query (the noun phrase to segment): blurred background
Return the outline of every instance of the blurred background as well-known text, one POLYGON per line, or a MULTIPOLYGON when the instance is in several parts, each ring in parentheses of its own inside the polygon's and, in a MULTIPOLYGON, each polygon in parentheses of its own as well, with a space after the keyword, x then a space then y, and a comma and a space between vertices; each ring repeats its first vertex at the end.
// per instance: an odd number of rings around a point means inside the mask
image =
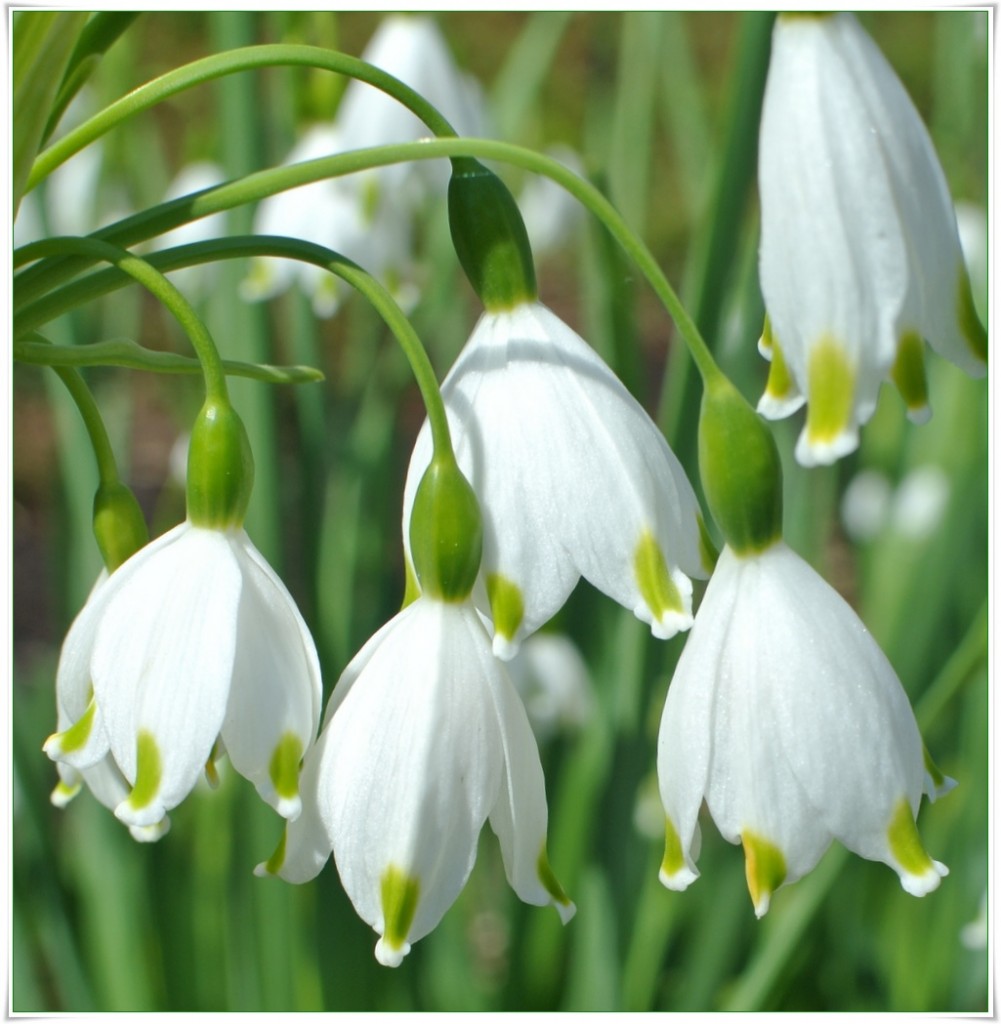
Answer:
MULTIPOLYGON (((332 866, 301 888, 251 874, 281 837, 280 821, 232 771, 173 811, 170 835, 143 846, 85 791, 63 811, 48 802, 57 774, 40 747, 55 725, 53 681, 60 643, 101 567, 89 522, 97 471, 77 413, 54 374, 19 365, 13 376, 13 605, 12 1010, 16 1012, 123 1010, 801 1010, 984 1011, 989 1004, 985 909, 988 873, 987 558, 987 388, 929 354, 932 421, 914 429, 888 388, 858 452, 833 467, 803 471, 790 459, 800 417, 774 425, 786 468, 786 538, 856 607, 900 674, 935 760, 960 785, 918 818, 927 850, 951 869, 940 890, 922 901, 904 894, 891 870, 832 849, 811 875, 777 894, 764 921, 754 919, 741 854, 704 821, 699 883, 681 895, 661 887, 662 821, 655 775, 656 734, 664 696, 684 638, 659 643, 638 620, 582 583, 548 631, 581 655, 541 661, 527 698, 538 730, 550 804, 550 860, 579 910, 566 929, 552 911, 522 906, 507 887, 495 837, 485 828, 472 880, 442 923, 392 972, 373 960, 374 933, 354 914, 332 866)), ((757 282, 756 130, 773 16, 762 13, 487 13, 435 15, 486 135, 555 153, 597 183, 651 248, 735 383, 755 403, 768 373, 756 347, 764 312, 757 282)), ((357 297, 342 296, 334 314, 314 283, 293 281, 265 301, 246 301, 255 269, 242 260, 177 277, 228 358, 319 365, 327 381, 293 388, 234 381, 233 399, 249 426, 258 473, 246 528, 291 589, 318 643, 327 693, 352 655, 399 607, 403 589, 400 507, 407 462, 424 413, 405 361, 379 318, 357 297)), ((333 125, 346 82, 321 71, 278 69, 237 75, 184 92, 109 134, 26 200, 14 229, 16 243, 42 233, 82 233, 163 200, 193 164, 220 180, 281 163, 311 127, 333 125)), ((698 384, 664 309, 600 227, 513 168, 497 167, 519 199, 535 241, 541 298, 589 340, 662 426, 694 481, 698 384)), ((956 11, 860 15, 926 118, 957 204, 980 313, 986 319, 988 14, 956 11)), ((379 13, 143 12, 106 54, 65 121, 72 124, 169 68, 223 49, 263 42, 302 42, 361 54, 381 22, 379 13)), ((88 374, 127 476, 157 534, 183 519, 184 434, 202 400, 199 379, 102 369, 88 374)), ((402 295, 442 377, 480 314, 450 247, 441 192, 430 183, 414 206, 402 295)), ((188 344, 161 307, 132 287, 69 313, 46 330, 63 344, 129 336, 154 349, 185 352, 188 344)), ((237 208, 211 234, 249 232, 262 212, 237 208)))

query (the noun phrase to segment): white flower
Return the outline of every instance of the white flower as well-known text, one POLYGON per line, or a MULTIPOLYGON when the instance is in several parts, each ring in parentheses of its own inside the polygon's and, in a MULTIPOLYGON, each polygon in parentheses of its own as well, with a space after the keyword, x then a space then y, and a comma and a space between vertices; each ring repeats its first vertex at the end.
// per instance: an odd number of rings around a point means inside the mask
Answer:
POLYGON ((540 632, 529 637, 520 647, 517 655, 507 663, 509 675, 524 703, 536 737, 542 741, 561 731, 571 731, 581 728, 591 717, 594 711, 593 687, 587 665, 577 647, 567 636, 540 632))
MULTIPOLYGON (((227 216, 224 211, 182 225, 156 237, 151 245, 154 250, 161 250, 223 237, 227 234, 227 216)), ((197 161, 182 168, 168 186, 164 196, 165 202, 180 198, 220 184, 226 179, 221 167, 210 161, 197 161)), ((188 267, 170 272, 170 277, 174 284, 190 297, 204 297, 211 293, 217 273, 217 268, 215 264, 188 267)))
MULTIPOLYGON (((527 181, 519 194, 518 203, 528 235, 531 250, 536 257, 558 249, 566 243, 582 220, 584 207, 567 190, 548 177, 541 175, 532 175, 527 181)), ((547 151, 547 155, 557 160, 579 176, 584 176, 584 165, 579 155, 569 147, 557 145, 547 151)))
POLYGON ((851 608, 812 568, 781 541, 758 554, 739 558, 728 546, 720 556, 669 689, 660 730, 658 764, 661 795, 667 813, 666 848, 660 879, 671 889, 684 889, 696 878, 699 841, 697 818, 703 799, 724 838, 744 846, 749 887, 757 916, 765 914, 773 891, 811 871, 834 837, 863 858, 882 861, 895 868, 906 891, 921 896, 936 888, 948 870, 923 852, 914 822, 923 791, 933 798, 951 787, 927 757, 909 702, 889 662, 851 608))
POLYGON ((776 24, 762 118, 759 157, 762 232, 759 273, 770 325, 758 346, 773 364, 759 409, 768 418, 786 416, 808 401, 806 422, 795 452, 802 464, 830 463, 858 447, 858 428, 871 417, 882 381, 894 380, 914 421, 923 421, 929 414, 922 339, 974 377, 985 374, 987 337, 976 316, 947 184, 924 125, 891 67, 851 14, 780 16, 776 24))
POLYGON ((57 675, 57 702, 71 726, 51 736, 44 746, 49 756, 82 773, 111 756, 128 784, 114 810, 118 818, 135 829, 159 829, 167 811, 179 803, 224 747, 237 771, 252 781, 263 798, 289 819, 299 814, 298 767, 315 734, 321 699, 319 664, 312 639, 290 595, 242 529, 219 530, 196 527, 186 521, 140 550, 94 591, 65 638, 57 675))
MULTIPOLYGON (((255 220, 255 233, 290 236, 320 244, 350 258, 388 286, 401 306, 412 306, 417 297, 413 266, 413 238, 416 214, 430 194, 444 194, 449 176, 445 160, 403 163, 318 182, 278 194, 261 202, 255 220)), ((361 58, 402 80, 440 110, 462 134, 480 134, 484 119, 478 85, 460 74, 433 19, 396 14, 383 20, 361 58)), ((420 140, 430 132, 404 105, 370 85, 353 79, 346 88, 334 125, 314 126, 301 138, 284 162, 291 165, 349 150, 420 140)), ((344 287, 326 270, 304 263, 262 258, 253 260, 251 272, 242 287, 243 297, 251 301, 272 297, 286 289, 295 279, 311 298, 317 317, 333 316, 342 300, 344 287)))
MULTIPOLYGON (((705 576, 699 549, 698 507, 689 482, 658 428, 598 355, 578 335, 542 304, 533 301, 504 312, 484 314, 441 387, 458 463, 480 501, 484 529, 483 568, 474 599, 494 625, 494 653, 506 659, 512 657, 522 639, 550 619, 565 602, 581 575, 648 623, 657 637, 668 638, 691 624, 691 576, 705 576)), ((409 520, 417 485, 431 457, 431 437, 425 422, 412 455, 404 496, 404 537, 409 549, 409 520)))
POLYGON ((359 915, 380 934, 375 956, 385 965, 397 967, 414 942, 432 930, 461 891, 474 865, 479 834, 488 819, 499 840, 508 880, 521 899, 536 905, 554 904, 565 923, 575 910, 555 879, 546 856, 547 805, 538 751, 524 708, 502 666, 491 654, 489 637, 470 601, 451 603, 421 596, 376 633, 348 666, 333 692, 320 739, 307 757, 302 776, 303 815, 287 827, 286 838, 273 858, 257 870, 300 883, 318 874, 332 849, 342 882, 359 915))

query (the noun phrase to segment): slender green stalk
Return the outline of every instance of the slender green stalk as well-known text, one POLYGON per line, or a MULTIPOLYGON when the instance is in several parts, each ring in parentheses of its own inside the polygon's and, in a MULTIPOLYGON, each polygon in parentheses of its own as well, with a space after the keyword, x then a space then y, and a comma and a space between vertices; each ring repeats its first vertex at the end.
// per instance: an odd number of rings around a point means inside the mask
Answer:
MULTIPOLYGON (((450 436, 436 375, 424 348, 414 329, 386 288, 371 275, 347 258, 325 247, 297 239, 274 236, 236 236, 228 238, 176 247, 153 254, 144 263, 161 277, 163 272, 217 260, 261 256, 295 259, 321 267, 341 278, 365 296, 384 320, 396 337, 410 364, 427 410, 436 454, 451 452, 450 436)), ((127 279, 118 271, 101 271, 64 288, 24 311, 27 324, 43 323, 68 309, 127 284, 127 279)), ((19 320, 14 327, 16 338, 27 329, 19 320)), ((141 368, 153 368, 147 363, 141 368)))
POLYGON ((298 66, 343 74, 375 86, 401 102, 425 123, 435 135, 452 137, 456 134, 449 122, 417 92, 384 71, 359 59, 334 51, 303 45, 274 44, 240 48, 211 56, 177 68, 134 90, 89 119, 40 154, 34 161, 24 191, 28 192, 55 169, 83 148, 129 118, 183 91, 208 81, 241 71, 282 66, 298 66))
MULTIPOLYGON (((120 481, 117 465, 110 439, 98 406, 89 388, 78 370, 74 367, 53 365, 53 368, 64 384, 77 407, 91 441, 95 456, 101 485, 110 488, 115 487, 120 481)), ((40 335, 34 335, 34 346, 41 349, 55 349, 52 343, 40 335)))
MULTIPOLYGON (((458 138, 446 138, 365 149, 259 172, 156 207, 112 225, 90 237, 124 245, 134 244, 187 222, 305 184, 399 162, 440 158, 471 157, 507 163, 549 177, 581 202, 603 224, 637 266, 673 318, 705 383, 723 376, 696 325, 647 247, 605 197, 591 184, 554 159, 525 148, 493 140, 458 138)), ((43 261, 23 272, 15 281, 15 311, 82 270, 89 261, 65 257, 61 260, 43 261)), ((17 263, 25 262, 20 249, 16 255, 17 263)))
MULTIPOLYGON (((116 339, 84 345, 55 345, 33 334, 26 339, 15 339, 11 345, 14 361, 31 365, 48 366, 58 371, 89 366, 110 366, 172 374, 198 374, 202 372, 198 359, 175 353, 150 350, 129 339, 116 339)), ((318 382, 325 378, 321 371, 309 366, 273 366, 224 359, 221 363, 227 376, 241 377, 272 384, 296 384, 318 382)))
POLYGON ((207 396, 228 404, 225 372, 216 346, 201 320, 185 297, 157 270, 146 261, 109 242, 94 238, 55 237, 32 243, 19 249, 15 255, 15 263, 39 259, 51 253, 76 252, 93 259, 109 262, 143 285, 168 308, 190 339, 200 361, 205 381, 207 396))

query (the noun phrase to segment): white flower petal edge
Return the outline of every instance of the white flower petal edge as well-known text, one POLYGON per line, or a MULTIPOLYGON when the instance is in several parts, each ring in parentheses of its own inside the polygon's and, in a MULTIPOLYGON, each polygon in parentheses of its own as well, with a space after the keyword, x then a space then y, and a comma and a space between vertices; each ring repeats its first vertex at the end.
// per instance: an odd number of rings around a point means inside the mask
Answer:
POLYGON ((261 797, 286 818, 296 818, 300 812, 299 763, 312 742, 320 716, 322 685, 318 657, 307 627, 284 584, 241 530, 232 543, 241 568, 243 584, 237 622, 238 639, 230 691, 221 737, 234 768, 256 786, 261 797))
POLYGON ((858 855, 890 864, 906 890, 919 896, 936 888, 947 870, 923 851, 914 822, 927 776, 922 742, 908 700, 889 662, 846 602, 781 541, 758 555, 739 557, 727 547, 721 555, 675 673, 663 712, 658 751, 658 776, 667 819, 666 850, 660 878, 670 888, 683 889, 695 879, 697 813, 704 798, 723 837, 744 844, 749 887, 758 917, 766 912, 773 891, 810 871, 834 837, 858 855))
MULTIPOLYGON (((686 476, 658 428, 598 355, 574 332, 542 304, 533 301, 501 313, 484 314, 442 386, 457 459, 479 499, 484 522, 483 571, 474 599, 493 624, 495 653, 506 660, 514 656, 522 639, 548 621, 563 605, 581 575, 650 625, 654 635, 666 639, 691 625, 691 576, 705 576, 699 545, 698 505, 686 476)), ((417 485, 431 457, 430 432, 425 422, 413 451, 404 496, 404 540, 409 553, 409 521, 417 485)))
POLYGON ((96 625, 103 613, 109 595, 106 588, 108 574, 102 571, 83 607, 74 620, 62 645, 56 678, 57 731, 46 740, 42 748, 51 759, 78 772, 95 765, 107 755, 109 748, 100 713, 94 698, 90 667, 96 625))
POLYGON ((451 604, 420 597, 385 625, 348 666, 333 693, 321 738, 307 756, 302 776, 303 814, 287 826, 285 841, 257 874, 277 874, 290 881, 306 881, 320 871, 331 848, 345 889, 360 916, 380 934, 375 955, 384 965, 397 967, 414 943, 433 929, 461 891, 474 864, 479 834, 488 817, 499 837, 508 878, 520 897, 534 904, 554 903, 565 921, 574 911, 548 866, 545 851, 546 807, 541 765, 525 712, 500 663, 491 654, 489 637, 471 602, 451 604))

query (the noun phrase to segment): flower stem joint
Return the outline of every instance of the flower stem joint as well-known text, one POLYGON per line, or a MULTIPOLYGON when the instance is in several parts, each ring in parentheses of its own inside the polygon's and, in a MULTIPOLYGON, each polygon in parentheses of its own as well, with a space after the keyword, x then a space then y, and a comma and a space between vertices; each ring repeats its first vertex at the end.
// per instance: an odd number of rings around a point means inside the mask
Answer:
POLYGON ((708 505, 727 542, 737 554, 746 554, 763 551, 782 538, 782 483, 780 459, 773 437, 761 419, 731 383, 721 376, 707 383, 702 402, 699 429, 699 467, 708 505))
POLYGON ((488 311, 500 312, 534 300, 538 293, 534 265, 526 229, 514 198, 499 177, 474 159, 462 158, 453 161, 453 170, 448 189, 448 213, 453 244, 460 262, 472 286, 488 311))
POLYGON ((434 456, 417 488, 410 525, 411 556, 422 592, 431 597, 450 602, 462 601, 470 595, 480 568, 482 552, 482 519, 474 491, 453 459, 434 456))
POLYGON ((243 423, 231 405, 225 400, 210 396, 201 409, 192 430, 187 469, 187 512, 189 520, 193 525, 222 530, 241 526, 245 517, 253 485, 254 465, 248 437, 243 423))

